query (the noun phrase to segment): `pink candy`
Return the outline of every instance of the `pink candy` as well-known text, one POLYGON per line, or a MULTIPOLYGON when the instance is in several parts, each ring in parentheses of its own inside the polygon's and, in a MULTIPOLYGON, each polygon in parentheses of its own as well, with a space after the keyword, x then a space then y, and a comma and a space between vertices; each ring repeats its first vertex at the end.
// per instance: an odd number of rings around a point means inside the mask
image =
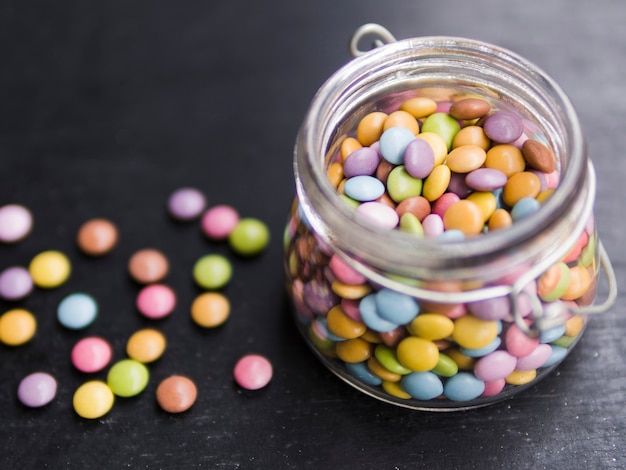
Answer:
POLYGON ((21 240, 29 234, 32 229, 33 223, 32 213, 26 207, 16 204, 10 204, 0 207, 0 242, 9 243, 14 243, 21 240))
POLYGON ((86 337, 77 342, 73 348, 71 354, 72 365, 81 372, 90 373, 97 372, 104 369, 109 363, 112 357, 112 349, 110 344, 104 339, 97 337, 86 337))
POLYGON ((215 240, 222 240, 226 239, 236 226, 239 220, 239 215, 237 211, 230 206, 224 205, 219 205, 213 207, 206 211, 201 220, 201 225, 203 233, 209 238, 215 240))
POLYGON ((174 292, 170 287, 163 284, 154 284, 145 287, 139 292, 136 303, 138 310, 145 316, 152 319, 157 319, 162 318, 170 314, 174 309, 176 302, 176 296, 174 292))
POLYGON ((273 373, 273 369, 269 360, 261 355, 253 354, 249 354, 240 359, 235 366, 234 371, 234 378, 240 387, 250 390, 256 390, 265 387, 271 380, 273 373))

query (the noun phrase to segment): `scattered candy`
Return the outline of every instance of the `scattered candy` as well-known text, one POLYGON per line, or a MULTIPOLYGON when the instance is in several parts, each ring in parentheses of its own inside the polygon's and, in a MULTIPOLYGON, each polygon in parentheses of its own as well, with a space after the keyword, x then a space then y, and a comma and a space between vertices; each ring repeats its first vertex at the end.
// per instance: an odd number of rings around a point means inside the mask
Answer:
POLYGON ((228 237, 228 241, 231 248, 238 254, 242 256, 253 256, 257 255, 263 251, 269 243, 270 233, 266 224, 259 220, 254 218, 244 218, 239 221, 228 237))
POLYGON ((174 375, 165 379, 158 385, 156 393, 156 398, 159 405, 163 410, 169 413, 180 413, 188 410, 195 403, 197 396, 197 389, 195 383, 187 377, 179 375, 174 375))
POLYGON ((31 212, 24 206, 16 204, 10 204, 0 207, 0 242, 7 243, 15 243, 23 239, 31 232, 33 224, 33 218, 31 212))
POLYGON ((31 340, 35 334, 37 327, 37 321, 32 313, 24 309, 14 309, 6 312, 0 317, 0 341, 6 345, 11 346, 19 346, 24 344, 31 340))
POLYGON ((59 304, 57 310, 57 317, 59 322, 68 329, 77 330, 85 328, 92 324, 96 319, 98 312, 98 305, 93 297, 84 293, 76 293, 66 296, 59 304))
POLYGON ((122 359, 113 365, 109 371, 107 377, 107 385, 114 394, 121 397, 130 397, 135 396, 142 392, 148 384, 149 378, 149 372, 147 367, 142 363, 133 359, 122 359))
POLYGON ((218 292, 208 292, 200 295, 194 300, 191 306, 191 316, 193 321, 198 325, 205 328, 213 328, 221 325, 227 320, 230 314, 230 303, 224 295, 218 292))
POLYGON ((219 241, 227 239, 239 222, 239 214, 235 209, 227 205, 219 205, 208 209, 202 217, 201 226, 203 233, 210 239, 219 241))
POLYGON ((29 266, 29 271, 35 285, 41 288, 55 288, 66 282, 70 275, 71 271, 71 264, 67 256, 59 251, 49 250, 40 253, 33 258, 29 266))
POLYGON ((101 371, 110 363, 113 353, 112 348, 109 342, 102 338, 93 336, 84 338, 78 341, 71 350, 71 359, 72 363, 77 370, 86 373, 92 373, 101 371))
POLYGON ((154 362, 162 356, 166 347, 166 339, 163 333, 154 329, 149 328, 140 330, 132 334, 127 343, 126 348, 126 352, 130 358, 143 363, 147 363, 154 362))
POLYGON ((77 244, 80 250, 84 253, 91 256, 101 256, 110 252, 116 246, 118 239, 118 230, 115 224, 106 219, 99 218, 92 219, 84 223, 79 229, 77 236, 77 244))
POLYGON ((103 381, 95 380, 82 384, 75 392, 73 396, 73 406, 76 413, 80 416, 87 419, 96 419, 102 417, 110 411, 114 402, 114 395, 111 389, 103 381))
POLYGON ((273 369, 269 360, 263 356, 255 354, 248 354, 239 359, 234 368, 234 378, 238 385, 245 389, 252 390, 257 390, 266 386, 271 380, 273 373, 273 369))
POLYGON ((30 408, 37 408, 45 406, 55 398, 57 390, 57 381, 52 375, 42 372, 35 372, 23 378, 20 382, 17 393, 21 403, 30 408))
POLYGON ((137 308, 141 314, 148 318, 155 319, 163 318, 171 314, 176 305, 176 295, 172 288, 163 284, 152 284, 142 288, 137 297, 136 304, 137 308))
POLYGON ((172 193, 168 200, 168 211, 173 218, 180 221, 188 221, 193 220, 199 217, 205 209, 207 201, 205 196, 200 190, 193 188, 181 188, 172 193))
POLYGON ((230 280, 232 276, 232 267, 228 259, 221 255, 214 254, 204 256, 197 260, 193 268, 193 277, 198 286, 207 289, 219 289, 224 287, 230 280))
POLYGON ((143 249, 134 253, 129 260, 128 268, 131 276, 134 280, 140 284, 148 284, 162 281, 168 273, 169 269, 169 262, 167 258, 161 251, 154 249, 143 249))
POLYGON ((10 301, 15 301, 20 300, 28 296, 31 292, 33 288, 33 281, 29 272, 26 268, 20 266, 8 267, 0 273, 0 298, 10 301))

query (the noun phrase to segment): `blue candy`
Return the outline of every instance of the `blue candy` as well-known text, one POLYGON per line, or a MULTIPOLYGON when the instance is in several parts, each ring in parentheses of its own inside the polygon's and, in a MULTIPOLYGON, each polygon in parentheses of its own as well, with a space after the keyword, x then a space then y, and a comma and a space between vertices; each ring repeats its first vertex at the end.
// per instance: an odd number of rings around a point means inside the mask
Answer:
POLYGON ((540 333, 540 343, 550 343, 559 339, 564 335, 566 330, 565 325, 561 325, 545 330, 540 333))
POLYGON ((403 325, 412 321, 419 314, 419 307, 415 299, 407 295, 388 289, 382 289, 377 293, 375 298, 377 313, 383 319, 398 325, 403 325))
POLYGON ((453 401, 468 401, 477 398, 484 392, 485 386, 484 382, 477 378, 474 374, 466 372, 461 372, 448 379, 444 387, 444 395, 449 399, 453 401))
POLYGON ((346 179, 344 187, 345 194, 355 200, 363 202, 366 201, 372 201, 383 195, 385 191, 385 186, 380 180, 372 176, 364 175, 361 175, 346 179))
POLYGON ((67 296, 59 303, 57 310, 57 317, 60 323, 66 328, 76 330, 85 328, 91 324, 96 318, 98 311, 98 307, 94 298, 87 294, 81 293, 75 293, 67 296))
POLYGON ((359 311, 363 323, 371 329, 380 332, 388 332, 393 330, 400 325, 384 319, 378 314, 376 303, 376 294, 370 294, 360 300, 359 307, 359 311))
POLYGON ((513 207, 511 211, 511 218, 515 221, 528 216, 538 211, 541 205, 535 198, 528 197, 524 197, 519 200, 513 207))
POLYGON ((435 374, 431 372, 412 372, 402 378, 401 383, 403 389, 415 399, 424 400, 431 400, 443 394, 444 388, 440 378, 435 374))
POLYGON ((406 128, 402 127, 392 127, 384 131, 379 140, 379 149, 384 159, 395 165, 399 165, 403 163, 405 150, 409 143, 416 138, 412 132, 406 128))
POLYGON ((549 345, 552 349, 552 353, 546 362, 541 367, 548 367, 556 364, 562 361, 566 356, 568 352, 568 349, 563 347, 554 345, 549 345))
POLYGON ((499 347, 501 343, 501 338, 497 337, 491 342, 482 348, 474 349, 464 348, 462 347, 458 350, 463 354, 469 357, 477 358, 478 357, 482 357, 494 351, 499 347))
POLYGON ((365 362, 361 362, 359 363, 345 363, 346 370, 353 376, 363 382, 369 385, 376 386, 381 384, 382 380, 378 377, 372 373, 370 371, 365 362))

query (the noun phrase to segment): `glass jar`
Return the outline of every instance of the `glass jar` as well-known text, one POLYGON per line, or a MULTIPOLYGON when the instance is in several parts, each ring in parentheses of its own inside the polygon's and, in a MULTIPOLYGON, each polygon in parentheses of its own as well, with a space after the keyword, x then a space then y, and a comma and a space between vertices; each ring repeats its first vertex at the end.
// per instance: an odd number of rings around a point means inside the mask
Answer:
POLYGON ((596 234, 592 213, 595 193, 595 177, 575 110, 559 86, 535 65, 509 51, 479 41, 450 37, 422 37, 391 42, 359 55, 332 75, 315 95, 297 137, 294 155, 296 192, 285 233, 285 264, 288 291, 298 327, 312 350, 333 373, 368 395, 400 406, 423 410, 448 410, 474 408, 504 399, 536 383, 562 361, 583 333, 588 315, 607 310, 616 298, 613 270, 596 234), (428 97, 440 104, 475 96, 490 103, 492 110, 511 111, 523 119, 525 136, 543 143, 553 151, 559 184, 536 212, 515 222, 508 228, 458 240, 441 240, 378 227, 357 213, 327 175, 331 164, 338 161, 342 142, 353 136, 362 117, 373 112, 391 113, 409 98, 428 97), (538 283, 551 281, 556 271, 559 276, 583 277, 587 285, 575 298, 551 298, 538 295, 538 283), (375 313, 389 300, 410 305, 414 313, 394 322, 375 313), (598 306, 594 301, 600 267, 604 267, 609 286, 608 299, 598 306))

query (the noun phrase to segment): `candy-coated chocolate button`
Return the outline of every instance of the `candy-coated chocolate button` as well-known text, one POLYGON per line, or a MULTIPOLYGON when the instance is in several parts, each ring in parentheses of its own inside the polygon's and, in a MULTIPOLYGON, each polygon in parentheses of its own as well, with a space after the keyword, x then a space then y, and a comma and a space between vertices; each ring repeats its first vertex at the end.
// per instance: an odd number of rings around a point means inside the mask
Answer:
POLYGON ((162 356, 166 347, 166 339, 164 334, 156 329, 146 328, 137 331, 131 335, 127 342, 126 351, 130 358, 143 363, 147 363, 154 362, 162 356))
POLYGON ((135 281, 141 284, 148 284, 158 282, 165 278, 169 270, 169 262, 166 256, 159 250, 147 248, 135 252, 131 257, 128 264, 128 269, 131 276, 135 281))
POLYGON ((29 266, 29 271, 35 285, 42 288, 54 288, 59 286, 67 280, 71 271, 71 265, 69 260, 66 255, 58 251, 52 250, 48 250, 40 253, 33 258, 29 266))
POLYGON ((79 416, 88 419, 96 419, 101 417, 108 413, 112 407, 114 402, 114 395, 111 389, 103 381, 94 380, 82 384, 75 392, 73 398, 73 405, 74 409, 79 416))
POLYGON ((398 344, 396 352, 399 363, 408 369, 417 372, 429 371, 437 365, 439 353, 437 346, 431 341, 422 338, 414 337, 407 337, 398 344))
POLYGON ((180 413, 188 410, 195 403, 197 396, 197 388, 194 382, 187 377, 179 375, 173 375, 163 380, 158 386, 156 392, 156 398, 159 405, 163 410, 169 413, 180 413))
POLYGON ((98 313, 98 305, 93 297, 84 293, 75 293, 67 296, 60 302, 57 308, 57 317, 60 323, 68 329, 77 330, 85 328, 94 322, 98 313))
POLYGON ((51 402, 55 397, 57 392, 57 380, 51 375, 44 372, 35 372, 23 378, 18 387, 18 398, 23 405, 33 408, 36 408, 44 406, 51 402))
POLYGON ((271 381, 273 374, 273 369, 271 363, 266 357, 256 354, 249 354, 240 358, 235 365, 233 373, 234 378, 238 385, 245 389, 251 390, 255 390, 263 388, 271 381))
POLYGON ((71 354, 72 363, 76 369, 86 373, 93 373, 104 369, 109 363, 112 357, 112 348, 109 342, 99 337, 86 337, 77 342, 72 349, 71 354))
POLYGON ((457 202, 450 206, 444 214, 443 219, 445 229, 450 230, 454 229, 459 230, 468 236, 478 235, 481 232, 484 225, 484 214, 480 207, 475 203, 466 199, 457 202))
POLYGON ((209 239, 216 240, 223 240, 227 238, 237 225, 240 218, 238 213, 233 207, 226 205, 218 205, 207 210, 202 217, 201 222, 201 227, 203 232, 209 239))
POLYGON ((219 326, 225 322, 230 315, 230 302, 224 295, 218 292, 207 292, 196 297, 191 306, 191 319, 198 325, 205 328, 213 328, 219 326))
POLYGON ((228 236, 228 243, 232 250, 239 255, 244 256, 255 256, 261 253, 267 246, 270 240, 270 231, 266 224, 260 220, 248 217, 239 220, 237 224, 228 236))
POLYGON ((0 242, 7 243, 15 243, 25 238, 31 232, 33 224, 33 217, 30 211, 24 206, 17 204, 9 204, 0 207, 0 242))
POLYGON ((0 298, 11 301, 15 301, 23 299, 31 293, 33 288, 33 281, 29 272, 26 268, 19 266, 13 266, 6 269, 0 273, 0 298))
POLYGON ((173 192, 168 199, 168 211, 172 218, 181 221, 188 221, 196 219, 201 215, 205 208, 207 203, 206 198, 202 192, 198 189, 188 187, 190 188, 181 188, 173 192))
POLYGON ((142 288, 138 294, 136 301, 137 308, 141 314, 148 318, 155 319, 163 318, 171 314, 176 305, 176 295, 172 288, 163 284, 152 284, 142 288))
POLYGON ((143 391, 148 384, 149 376, 148 368, 142 363, 133 359, 123 359, 114 364, 109 371, 107 377, 107 384, 115 395, 122 397, 131 397, 137 395, 143 391))
POLYGON ((24 344, 32 339, 37 329, 37 321, 32 313, 23 309, 15 309, 5 312, 0 318, 0 341, 6 345, 11 346, 18 346, 24 344))
POLYGON ((77 244, 80 250, 84 253, 91 256, 101 256, 111 251, 117 243, 118 239, 118 230, 115 224, 109 220, 101 218, 96 218, 86 222, 79 228, 77 236, 77 244))
POLYGON ((470 349, 478 349, 486 346, 494 340, 498 334, 498 322, 494 321, 487 321, 479 319, 470 315, 466 315, 455 320, 455 327, 452 335, 455 341, 462 347, 470 349))
POLYGON ((232 276, 232 266, 229 260, 223 256, 218 254, 212 254, 204 256, 197 260, 193 268, 193 277, 198 286, 207 289, 219 289, 224 287, 230 280, 232 276))

